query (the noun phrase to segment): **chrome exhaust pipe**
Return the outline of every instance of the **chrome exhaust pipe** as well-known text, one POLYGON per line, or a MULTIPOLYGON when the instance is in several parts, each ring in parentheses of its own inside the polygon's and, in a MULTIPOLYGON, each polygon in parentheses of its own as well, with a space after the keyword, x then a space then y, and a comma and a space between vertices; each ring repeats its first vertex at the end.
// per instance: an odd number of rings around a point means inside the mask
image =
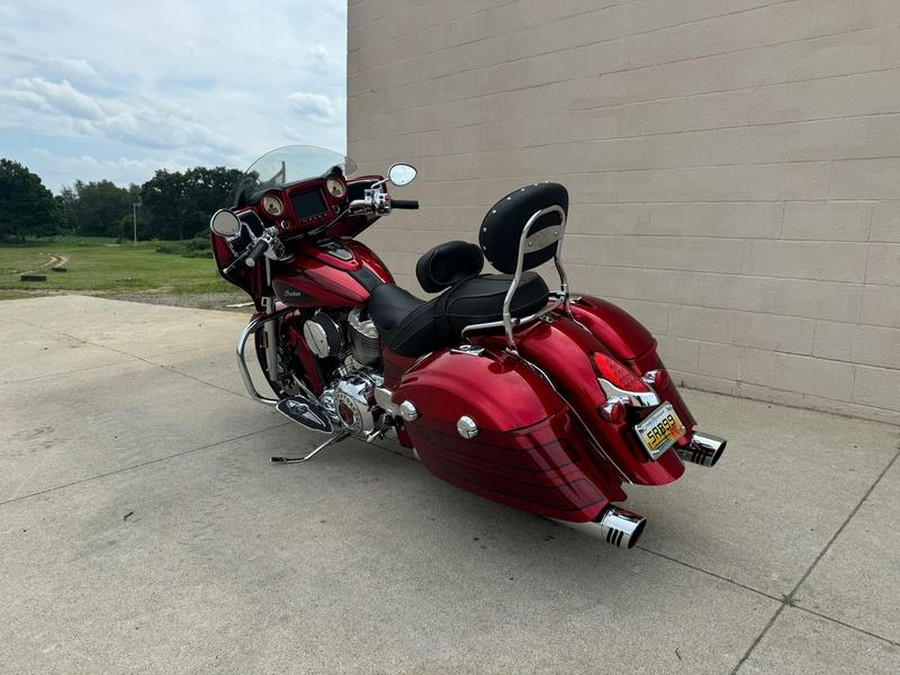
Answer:
POLYGON ((642 533, 647 521, 643 516, 615 506, 609 506, 596 521, 579 523, 553 519, 558 523, 582 532, 617 547, 629 549, 634 547, 642 533))
POLYGON ((703 466, 710 467, 714 466, 720 458, 727 444, 727 440, 710 434, 695 432, 692 437, 687 447, 677 447, 676 452, 683 461, 690 462, 703 466))

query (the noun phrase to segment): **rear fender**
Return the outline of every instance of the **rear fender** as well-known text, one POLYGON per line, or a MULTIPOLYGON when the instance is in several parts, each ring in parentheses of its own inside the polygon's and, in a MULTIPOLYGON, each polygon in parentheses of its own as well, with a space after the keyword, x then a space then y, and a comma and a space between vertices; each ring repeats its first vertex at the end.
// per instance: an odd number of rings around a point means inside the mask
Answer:
MULTIPOLYGON (((642 324, 624 310, 608 301, 589 296, 582 296, 571 304, 572 316, 593 335, 615 356, 639 374, 665 367, 656 350, 657 342, 642 324)), ((671 379, 667 378, 665 386, 656 388, 657 394, 664 400, 672 404, 684 424, 691 430, 696 426, 696 421, 671 379)))
MULTIPOLYGON (((682 475, 685 467, 674 451, 667 451, 654 461, 648 459, 632 430, 636 417, 631 412, 624 423, 616 424, 603 418, 598 411, 607 401, 598 383, 591 361, 591 353, 596 351, 620 358, 583 325, 565 316, 558 316, 552 323, 538 322, 517 334, 516 346, 522 357, 542 370, 553 383, 560 394, 577 413, 585 427, 608 460, 616 466, 623 478, 636 484, 659 485, 670 483, 682 475)), ((651 339, 647 344, 651 350, 655 342, 651 339)))

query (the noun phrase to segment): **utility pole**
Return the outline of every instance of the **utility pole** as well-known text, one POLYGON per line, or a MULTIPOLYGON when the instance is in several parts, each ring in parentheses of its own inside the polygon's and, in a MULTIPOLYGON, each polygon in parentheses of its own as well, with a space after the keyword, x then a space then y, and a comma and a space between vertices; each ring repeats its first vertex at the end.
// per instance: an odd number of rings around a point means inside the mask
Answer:
POLYGON ((133 202, 133 237, 134 243, 136 246, 138 241, 137 236, 137 215, 136 217, 137 208, 142 205, 140 198, 137 202, 133 202))

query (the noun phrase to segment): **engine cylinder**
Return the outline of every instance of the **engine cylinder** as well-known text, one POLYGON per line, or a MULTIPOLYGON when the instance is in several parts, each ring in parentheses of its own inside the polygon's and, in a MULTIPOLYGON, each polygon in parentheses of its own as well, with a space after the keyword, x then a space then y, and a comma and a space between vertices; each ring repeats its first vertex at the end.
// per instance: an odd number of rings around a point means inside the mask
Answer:
POLYGON ((381 356, 381 344, 378 333, 373 321, 369 319, 361 320, 361 311, 356 308, 349 312, 348 318, 350 343, 352 356, 359 363, 363 365, 370 365, 376 362, 381 356))

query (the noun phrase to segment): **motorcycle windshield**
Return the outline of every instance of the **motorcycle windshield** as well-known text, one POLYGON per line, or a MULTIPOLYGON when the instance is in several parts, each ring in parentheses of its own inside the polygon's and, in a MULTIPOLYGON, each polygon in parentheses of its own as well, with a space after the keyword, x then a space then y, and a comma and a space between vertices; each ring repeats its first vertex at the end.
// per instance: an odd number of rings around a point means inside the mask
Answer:
POLYGON ((335 167, 339 167, 345 176, 353 174, 357 168, 357 164, 344 155, 321 147, 302 145, 293 145, 279 148, 266 153, 249 166, 236 187, 235 196, 237 204, 262 190, 277 189, 290 184, 330 173, 335 167))

